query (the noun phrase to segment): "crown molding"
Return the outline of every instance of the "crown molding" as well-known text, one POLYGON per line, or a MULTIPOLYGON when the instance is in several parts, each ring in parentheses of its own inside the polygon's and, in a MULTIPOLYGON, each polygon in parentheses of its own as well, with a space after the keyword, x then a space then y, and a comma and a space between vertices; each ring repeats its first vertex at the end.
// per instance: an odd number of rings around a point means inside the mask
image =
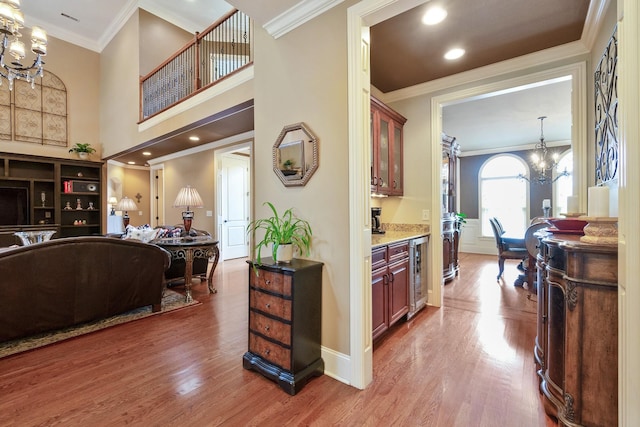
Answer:
MULTIPOLYGON (((506 152, 513 152, 534 150, 537 144, 531 144, 512 146, 500 147, 478 150, 466 151, 461 151, 458 157, 467 157, 491 154, 503 154, 506 152)), ((565 140, 563 141, 554 141, 550 142, 544 141, 548 148, 564 147, 571 148, 571 140, 565 140)))
POLYGON ((585 21, 582 34, 581 39, 590 50, 592 49, 596 40, 603 21, 604 16, 612 0, 591 0, 585 21))
POLYGON ((99 39, 98 42, 100 48, 99 52, 101 52, 117 34, 123 27, 131 17, 139 8, 139 0, 129 0, 129 1, 99 39))
POLYGON ((343 2, 345 0, 304 0, 267 22, 263 27, 271 36, 277 39, 282 36, 335 6, 343 2))

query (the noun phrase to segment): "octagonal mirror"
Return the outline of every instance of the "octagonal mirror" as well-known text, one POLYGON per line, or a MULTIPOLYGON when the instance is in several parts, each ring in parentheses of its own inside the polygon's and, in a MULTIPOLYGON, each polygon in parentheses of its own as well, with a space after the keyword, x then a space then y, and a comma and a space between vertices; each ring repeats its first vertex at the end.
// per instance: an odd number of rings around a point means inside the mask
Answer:
POLYGON ((285 186, 304 186, 311 177, 318 167, 318 144, 317 139, 307 127, 302 123, 299 123, 291 125, 285 126, 279 135, 273 148, 273 167, 276 174, 285 186))

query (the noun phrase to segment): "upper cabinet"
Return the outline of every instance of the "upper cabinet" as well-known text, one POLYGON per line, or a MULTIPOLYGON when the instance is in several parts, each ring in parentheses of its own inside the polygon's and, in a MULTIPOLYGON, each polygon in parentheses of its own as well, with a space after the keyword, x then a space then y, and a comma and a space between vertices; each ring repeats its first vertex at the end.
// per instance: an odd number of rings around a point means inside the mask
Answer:
POLYGON ((399 196, 403 195, 403 126, 406 121, 405 118, 372 96, 371 101, 371 192, 375 194, 399 196))

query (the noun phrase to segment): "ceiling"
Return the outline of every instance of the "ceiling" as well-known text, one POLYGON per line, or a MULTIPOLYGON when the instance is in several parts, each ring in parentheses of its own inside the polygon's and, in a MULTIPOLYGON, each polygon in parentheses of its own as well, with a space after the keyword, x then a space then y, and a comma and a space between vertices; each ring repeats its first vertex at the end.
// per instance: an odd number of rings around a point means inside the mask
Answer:
MULTIPOLYGON (((371 27, 371 81, 374 86, 385 93, 431 81, 496 62, 516 57, 580 39, 589 8, 602 0, 481 0, 433 0, 371 27), (427 28, 420 22, 425 8, 436 2, 444 4, 449 14, 443 23, 427 28), (467 55, 450 63, 442 58, 444 50, 454 46, 464 47, 467 55)), ((252 16, 258 25, 264 25, 298 5, 320 0, 271 0, 267 3, 253 0, 141 0, 55 0, 23 0, 22 5, 27 25, 41 25, 53 36, 100 52, 138 6, 191 32, 203 29, 233 7, 230 3, 252 16)), ((540 133, 538 117, 546 114, 545 133, 547 141, 570 140, 570 97, 565 95, 570 86, 567 82, 555 82, 552 87, 538 86, 445 107, 443 119, 444 130, 458 139, 464 151, 536 143, 540 133)), ((153 146, 153 158, 193 146, 193 142, 185 142, 188 129, 182 129, 155 141, 150 141, 115 158, 123 162, 130 160, 143 165, 147 160, 140 152, 153 146)), ((201 123, 196 127, 203 134, 198 145, 233 135, 225 133, 254 127, 252 121, 246 121, 248 111, 253 112, 252 108, 238 108, 244 115, 241 127, 226 123, 234 117, 223 111, 222 118, 211 116, 211 124, 201 123)))

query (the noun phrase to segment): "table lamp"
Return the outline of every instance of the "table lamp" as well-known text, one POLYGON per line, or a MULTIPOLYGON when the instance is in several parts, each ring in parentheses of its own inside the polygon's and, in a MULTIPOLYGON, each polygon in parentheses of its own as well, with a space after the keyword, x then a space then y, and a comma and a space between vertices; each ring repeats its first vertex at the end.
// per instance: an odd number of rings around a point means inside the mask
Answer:
POLYGON ((115 215, 115 207, 118 202, 116 197, 115 196, 111 196, 108 201, 108 202, 111 206, 110 216, 111 215, 115 215))
POLYGON ((130 219, 127 212, 129 210, 136 210, 137 207, 134 201, 125 196, 118 203, 116 207, 117 210, 123 211, 123 224, 125 228, 129 225, 129 221, 130 219))
POLYGON ((180 190, 177 197, 174 202, 173 207, 187 208, 182 212, 182 216, 184 225, 185 232, 188 236, 190 230, 194 214, 190 209, 194 207, 199 208, 203 208, 203 202, 197 190, 189 185, 188 185, 180 190))

